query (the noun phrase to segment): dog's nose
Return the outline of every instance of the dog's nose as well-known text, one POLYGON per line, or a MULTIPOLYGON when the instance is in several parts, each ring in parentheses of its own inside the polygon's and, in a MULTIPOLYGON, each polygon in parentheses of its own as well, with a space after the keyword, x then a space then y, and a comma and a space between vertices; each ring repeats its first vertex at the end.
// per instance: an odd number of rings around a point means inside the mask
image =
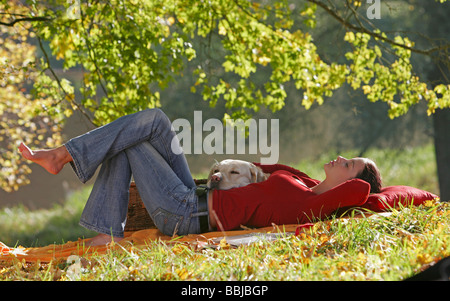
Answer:
POLYGON ((211 181, 214 182, 219 182, 221 179, 220 175, 216 174, 213 174, 211 178, 211 181))

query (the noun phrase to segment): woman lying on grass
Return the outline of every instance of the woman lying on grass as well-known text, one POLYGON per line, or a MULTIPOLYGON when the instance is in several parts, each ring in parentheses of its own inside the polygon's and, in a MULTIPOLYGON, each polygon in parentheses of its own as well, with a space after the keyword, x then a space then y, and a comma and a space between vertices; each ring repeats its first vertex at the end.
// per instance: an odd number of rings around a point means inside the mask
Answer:
POLYGON ((101 245, 113 241, 118 242, 123 238, 128 206, 129 190, 132 174, 144 204, 158 229, 166 235, 181 235, 202 233, 217 228, 221 230, 232 230, 242 225, 257 227, 307 222, 314 218, 325 216, 338 208, 327 208, 327 203, 323 201, 305 201, 315 196, 323 194, 351 179, 359 178, 351 188, 350 198, 365 199, 370 192, 378 192, 381 187, 381 179, 377 167, 371 160, 364 158, 347 159, 340 157, 324 165, 325 181, 315 180, 303 173, 294 169, 280 164, 260 166, 264 172, 272 173, 266 181, 228 190, 212 190, 204 196, 199 193, 191 174, 184 154, 175 154, 172 150, 173 142, 177 146, 178 140, 167 116, 160 109, 151 109, 122 117, 104 126, 72 139, 65 144, 55 149, 33 151, 23 143, 18 147, 23 157, 40 165, 52 174, 57 174, 69 162, 81 182, 86 183, 101 164, 101 168, 81 217, 80 225, 100 233, 89 241, 89 245, 101 245))

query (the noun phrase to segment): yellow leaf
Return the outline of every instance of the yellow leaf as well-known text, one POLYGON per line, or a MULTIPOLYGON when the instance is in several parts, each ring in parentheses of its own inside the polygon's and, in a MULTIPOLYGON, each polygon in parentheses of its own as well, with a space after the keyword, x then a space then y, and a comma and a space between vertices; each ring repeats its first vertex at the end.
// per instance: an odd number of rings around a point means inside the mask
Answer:
POLYGON ((223 25, 219 25, 219 35, 226 35, 226 30, 224 26, 223 25))
POLYGON ((424 202, 423 205, 425 207, 432 207, 434 206, 434 202, 432 200, 428 200, 424 202))
POLYGON ((367 94, 371 92, 371 86, 367 85, 365 85, 361 88, 363 88, 364 94, 367 94))
POLYGON ((433 258, 428 254, 419 254, 417 257, 417 261, 421 264, 425 264, 429 263, 433 261, 433 258))
POLYGON ((185 280, 189 276, 189 272, 184 268, 183 267, 180 271, 180 269, 176 269, 176 272, 178 276, 179 276, 181 280, 185 280))
POLYGON ((172 17, 169 17, 166 21, 166 23, 170 26, 174 24, 175 22, 175 18, 171 16, 172 17))
POLYGON ((70 117, 72 114, 73 113, 72 110, 68 109, 67 108, 64 112, 64 114, 66 117, 70 117))
POLYGON ((366 261, 366 257, 365 254, 360 252, 357 257, 358 261, 362 262, 366 261))
POLYGON ((221 249, 225 249, 230 248, 230 245, 227 243, 226 238, 225 236, 220 242, 219 244, 219 248, 221 249))

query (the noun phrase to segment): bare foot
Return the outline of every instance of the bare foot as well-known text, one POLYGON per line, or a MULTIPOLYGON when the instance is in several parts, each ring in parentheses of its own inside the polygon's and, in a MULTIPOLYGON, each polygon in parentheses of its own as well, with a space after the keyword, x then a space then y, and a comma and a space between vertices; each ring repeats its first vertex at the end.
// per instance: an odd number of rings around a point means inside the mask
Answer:
POLYGON ((64 145, 55 149, 43 150, 39 150, 33 151, 22 142, 18 148, 24 158, 38 164, 47 170, 50 174, 58 174, 62 169, 66 163, 67 163, 73 160, 64 145))
POLYGON ((114 242, 116 243, 123 239, 124 238, 114 237, 109 235, 103 234, 98 234, 98 235, 94 237, 85 243, 86 246, 97 246, 106 245, 112 242, 114 242))

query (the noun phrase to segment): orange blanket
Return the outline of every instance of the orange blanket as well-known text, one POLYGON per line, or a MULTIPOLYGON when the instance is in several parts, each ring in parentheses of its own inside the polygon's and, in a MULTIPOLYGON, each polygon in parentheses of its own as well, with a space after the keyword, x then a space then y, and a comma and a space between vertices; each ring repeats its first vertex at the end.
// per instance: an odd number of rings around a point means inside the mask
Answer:
POLYGON ((124 239, 117 243, 106 246, 87 247, 85 244, 89 239, 80 239, 74 242, 69 242, 59 245, 52 244, 44 247, 30 248, 11 248, 5 245, 0 242, 0 264, 17 260, 28 262, 39 262, 44 263, 58 260, 65 260, 71 255, 76 255, 84 257, 88 257, 94 254, 100 254, 108 252, 108 250, 121 250, 133 247, 140 247, 144 248, 148 242, 158 240, 164 241, 169 243, 174 242, 204 242, 210 244, 218 244, 215 239, 223 237, 230 237, 253 233, 262 233, 295 232, 299 227, 310 226, 307 224, 302 226, 296 225, 289 225, 269 227, 257 229, 229 231, 225 232, 211 232, 195 235, 190 235, 174 238, 164 235, 157 229, 149 229, 132 232, 126 232, 124 239))

